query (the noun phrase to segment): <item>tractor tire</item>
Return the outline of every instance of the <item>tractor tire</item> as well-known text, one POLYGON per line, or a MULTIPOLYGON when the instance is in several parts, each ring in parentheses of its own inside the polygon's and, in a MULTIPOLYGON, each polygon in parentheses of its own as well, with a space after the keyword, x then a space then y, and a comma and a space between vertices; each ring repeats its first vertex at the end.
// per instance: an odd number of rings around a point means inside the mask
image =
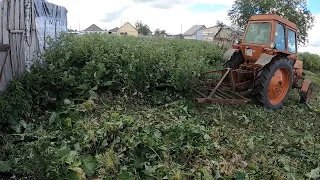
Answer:
POLYGON ((285 101, 289 92, 291 91, 293 79, 293 67, 287 59, 279 57, 273 60, 259 71, 254 83, 254 90, 256 97, 261 104, 267 109, 271 109, 275 110, 283 107, 285 101))
POLYGON ((245 61, 245 60, 242 54, 240 53, 242 52, 236 52, 231 56, 230 60, 226 61, 224 65, 222 66, 225 68, 238 69, 242 63, 243 64, 245 61))
MULTIPOLYGON (((225 68, 231 68, 233 70, 238 69, 242 63, 243 64, 245 61, 245 60, 241 52, 236 52, 231 56, 230 60, 226 61, 224 65, 222 66, 225 68)), ((231 80, 230 79, 228 75, 225 79, 225 81, 230 83, 231 80)), ((236 81, 238 78, 236 73, 233 73, 233 77, 236 81)))

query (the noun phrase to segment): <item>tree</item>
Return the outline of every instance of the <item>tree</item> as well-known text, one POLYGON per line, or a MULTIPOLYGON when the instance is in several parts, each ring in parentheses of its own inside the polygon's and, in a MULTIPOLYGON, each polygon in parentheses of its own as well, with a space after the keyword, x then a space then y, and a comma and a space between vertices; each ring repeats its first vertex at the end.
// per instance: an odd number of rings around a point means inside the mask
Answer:
POLYGON ((216 20, 216 26, 223 27, 227 26, 223 23, 223 22, 218 20, 217 22, 216 20))
POLYGON ((165 30, 161 30, 158 28, 157 28, 154 33, 155 36, 166 35, 166 31, 165 30))
POLYGON ((259 14, 276 14, 281 16, 297 24, 298 28, 298 41, 300 45, 304 45, 308 42, 307 37, 308 39, 308 32, 313 26, 315 19, 314 15, 307 9, 307 0, 248 0, 236 0, 231 8, 228 12, 229 18, 233 24, 241 28, 245 28, 246 25, 252 15, 259 14))
POLYGON ((143 24, 142 21, 136 21, 135 26, 138 31, 138 33, 144 35, 149 35, 147 34, 151 33, 149 26, 147 24, 143 24))

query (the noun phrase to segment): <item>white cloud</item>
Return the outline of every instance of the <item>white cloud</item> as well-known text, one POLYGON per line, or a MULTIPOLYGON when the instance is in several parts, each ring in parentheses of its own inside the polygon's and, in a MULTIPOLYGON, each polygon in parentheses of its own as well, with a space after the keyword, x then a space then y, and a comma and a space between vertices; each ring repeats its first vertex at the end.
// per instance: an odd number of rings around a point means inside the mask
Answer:
POLYGON ((184 32, 193 25, 198 24, 203 24, 207 26, 213 26, 216 22, 216 20, 223 20, 226 24, 230 24, 227 20, 227 9, 223 9, 215 12, 203 13, 192 13, 186 9, 196 3, 201 3, 230 6, 234 0, 173 0, 175 1, 167 0, 119 0, 115 1, 95 0, 85 1, 87 0, 47 0, 49 2, 64 6, 68 9, 68 26, 79 31, 79 24, 81 31, 92 24, 96 24, 103 29, 111 29, 115 27, 119 27, 126 22, 133 24, 140 19, 143 23, 148 24, 153 32, 156 28, 164 29, 170 33, 180 33, 182 24, 182 31, 184 32))
POLYGON ((305 51, 312 53, 318 54, 320 55, 320 22, 320 13, 316 15, 316 22, 314 23, 314 27, 310 30, 309 35, 309 42, 307 46, 305 47, 300 48, 301 53, 302 52, 307 52, 305 51))
MULTIPOLYGON (((149 26, 153 32, 156 28, 165 29, 168 33, 180 33, 182 28, 182 34, 193 25, 197 24, 206 25, 207 27, 215 25, 216 21, 219 20, 229 25, 227 14, 228 9, 223 9, 213 12, 192 12, 187 9, 197 3, 201 3, 213 5, 224 5, 229 8, 230 8, 234 0, 119 0, 115 1, 97 0, 46 0, 48 1, 66 7, 68 10, 68 26, 74 29, 79 29, 79 24, 81 31, 92 24, 96 24, 103 29, 111 29, 115 27, 119 27, 126 22, 129 22, 134 25, 135 21, 140 20, 149 26)), ((316 17, 316 22, 314 27, 309 33, 309 44, 305 47, 299 49, 300 52, 308 51, 314 53, 320 54, 320 13, 316 17)))

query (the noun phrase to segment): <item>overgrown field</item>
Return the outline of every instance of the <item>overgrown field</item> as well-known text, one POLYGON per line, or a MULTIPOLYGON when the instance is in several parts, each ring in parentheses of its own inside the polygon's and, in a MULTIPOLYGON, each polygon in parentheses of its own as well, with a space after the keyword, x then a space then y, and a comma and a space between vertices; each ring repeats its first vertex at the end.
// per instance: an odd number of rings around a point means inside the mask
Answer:
MULTIPOLYGON (((320 102, 319 86, 315 86, 315 90, 310 105, 299 104, 299 97, 297 91, 292 91, 284 108, 276 111, 266 110, 252 103, 243 106, 235 105, 223 106, 211 104, 199 105, 189 95, 189 88, 198 78, 199 73, 209 69, 221 67, 223 50, 204 42, 158 39, 149 39, 95 35, 77 37, 67 36, 54 43, 44 56, 47 60, 45 68, 35 66, 31 73, 13 82, 8 93, 0 97, 0 112, 2 131, 0 141, 0 171, 5 179, 15 174, 16 179, 174 179, 315 179, 320 177, 320 116, 319 112, 320 102)), ((320 84, 320 75, 307 71, 308 78, 320 84)))

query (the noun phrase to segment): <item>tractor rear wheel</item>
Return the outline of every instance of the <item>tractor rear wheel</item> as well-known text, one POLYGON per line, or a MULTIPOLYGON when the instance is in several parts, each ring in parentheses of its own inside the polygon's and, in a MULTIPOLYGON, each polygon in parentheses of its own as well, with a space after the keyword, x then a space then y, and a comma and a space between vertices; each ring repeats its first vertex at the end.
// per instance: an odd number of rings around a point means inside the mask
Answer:
POLYGON ((292 66, 288 60, 284 58, 277 58, 272 61, 260 70, 255 80, 255 84, 254 89, 257 99, 263 104, 265 108, 270 109, 277 109, 282 108, 287 96, 290 91, 292 87, 292 81, 293 77, 292 66))
MULTIPOLYGON (((233 70, 238 69, 242 63, 243 64, 245 61, 245 60, 242 54, 240 53, 242 52, 236 52, 231 56, 230 60, 226 61, 224 65, 223 64, 224 68, 231 68, 233 70)), ((233 72, 232 74, 233 76, 233 78, 236 82, 237 78, 238 80, 237 73, 233 72)), ((228 82, 230 82, 230 79, 228 75, 225 79, 228 82)))

